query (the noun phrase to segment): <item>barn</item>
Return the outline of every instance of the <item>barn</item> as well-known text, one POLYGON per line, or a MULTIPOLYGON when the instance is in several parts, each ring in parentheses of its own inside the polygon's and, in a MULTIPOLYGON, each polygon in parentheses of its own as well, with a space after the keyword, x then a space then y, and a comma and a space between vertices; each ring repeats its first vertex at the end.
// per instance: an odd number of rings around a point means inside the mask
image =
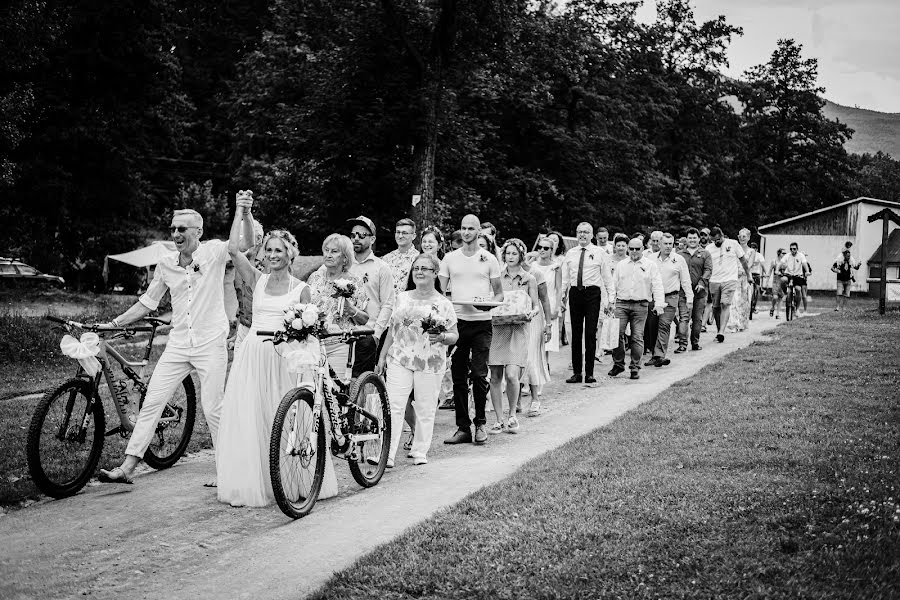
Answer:
MULTIPOLYGON (((809 261, 813 271, 808 283, 809 290, 835 290, 835 276, 830 269, 835 259, 843 249, 846 241, 852 242, 852 256, 862 264, 851 291, 859 293, 874 294, 878 284, 871 274, 867 262, 881 245, 882 223, 868 223, 867 218, 887 207, 896 212, 900 211, 900 203, 865 197, 854 199, 759 227, 758 231, 762 239, 761 248, 767 261, 773 259, 778 248, 787 249, 791 242, 796 242, 809 261)), ((890 230, 898 229, 898 225, 890 223, 890 230)))

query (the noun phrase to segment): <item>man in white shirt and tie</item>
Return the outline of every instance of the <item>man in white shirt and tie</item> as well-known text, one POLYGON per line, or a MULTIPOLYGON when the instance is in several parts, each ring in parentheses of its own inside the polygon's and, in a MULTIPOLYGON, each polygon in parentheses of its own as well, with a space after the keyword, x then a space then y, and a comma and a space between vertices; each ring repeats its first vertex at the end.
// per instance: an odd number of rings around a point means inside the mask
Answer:
MULTIPOLYGON (((229 332, 229 323, 225 312, 223 282, 226 263, 229 259, 227 242, 216 240, 199 243, 203 230, 203 218, 198 212, 189 210, 175 210, 171 224, 172 237, 177 251, 162 258, 157 265, 152 282, 136 304, 109 323, 115 327, 127 325, 141 319, 157 308, 166 291, 170 291, 172 310, 172 327, 167 345, 152 374, 145 398, 126 449, 123 464, 109 471, 101 470, 99 480, 106 483, 132 483, 134 471, 151 442, 164 407, 184 378, 196 368, 200 381, 201 402, 214 447, 217 442, 218 425, 225 382, 227 361, 226 338, 229 332)), ((248 231, 243 239, 252 240, 252 233, 248 231)), ((244 200, 240 191, 237 202, 244 200)), ((214 486, 214 480, 206 485, 214 486)))
POLYGON ((675 242, 673 234, 667 232, 662 235, 659 255, 655 257, 662 281, 663 286, 665 307, 663 313, 658 315, 654 312, 648 315, 648 320, 651 324, 651 337, 644 342, 650 346, 653 353, 651 359, 644 364, 648 366, 662 367, 670 364, 670 360, 666 357, 672 323, 675 317, 680 295, 683 291, 686 298, 686 311, 689 315, 692 309, 694 297, 688 266, 683 257, 673 251, 675 242))
POLYGON ((620 322, 619 345, 613 352, 614 367, 608 372, 609 376, 614 377, 625 371, 625 337, 626 325, 631 324, 631 379, 639 379, 640 362, 643 354, 644 344, 643 340, 644 326, 651 300, 657 315, 662 314, 664 310, 663 284, 655 258, 648 258, 643 255, 643 247, 640 239, 634 238, 629 241, 628 248, 629 258, 618 263, 616 267, 614 280, 616 300, 615 313, 620 322))
POLYGON ((573 375, 565 381, 569 383, 582 383, 582 366, 585 383, 595 383, 594 368, 598 319, 601 311, 605 311, 614 297, 614 290, 610 267, 610 256, 603 250, 591 243, 593 236, 593 228, 589 223, 583 222, 577 226, 576 232, 578 244, 567 252, 564 261, 562 282, 564 302, 568 299, 570 317, 572 326, 571 339, 573 375))

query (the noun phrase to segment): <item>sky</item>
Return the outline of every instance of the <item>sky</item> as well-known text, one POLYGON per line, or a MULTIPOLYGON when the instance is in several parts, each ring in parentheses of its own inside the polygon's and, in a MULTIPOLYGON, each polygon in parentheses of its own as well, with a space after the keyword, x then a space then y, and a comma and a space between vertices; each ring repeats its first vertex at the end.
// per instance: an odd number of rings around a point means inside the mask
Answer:
MULTIPOLYGON (((900 113, 900 4, 900 0, 693 0, 695 19, 700 23, 724 15, 729 23, 744 28, 744 36, 733 39, 728 55, 730 64, 727 74, 738 78, 749 67, 768 61, 779 38, 792 38, 803 46, 802 57, 818 59, 819 85, 826 88, 824 97, 839 104, 885 112, 900 113)), ((644 0, 645 4, 638 10, 638 18, 646 23, 655 19, 655 0, 644 0)))

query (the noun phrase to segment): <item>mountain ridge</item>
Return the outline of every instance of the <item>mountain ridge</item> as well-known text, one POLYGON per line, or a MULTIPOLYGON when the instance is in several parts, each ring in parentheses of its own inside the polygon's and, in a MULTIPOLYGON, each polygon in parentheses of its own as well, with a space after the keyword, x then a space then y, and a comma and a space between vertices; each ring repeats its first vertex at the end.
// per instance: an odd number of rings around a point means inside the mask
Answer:
POLYGON ((867 153, 874 154, 879 151, 889 154, 894 158, 900 158, 900 113, 887 113, 864 108, 844 106, 823 98, 825 105, 822 110, 823 114, 830 119, 836 119, 845 124, 854 130, 853 136, 844 145, 848 152, 859 154, 867 153))

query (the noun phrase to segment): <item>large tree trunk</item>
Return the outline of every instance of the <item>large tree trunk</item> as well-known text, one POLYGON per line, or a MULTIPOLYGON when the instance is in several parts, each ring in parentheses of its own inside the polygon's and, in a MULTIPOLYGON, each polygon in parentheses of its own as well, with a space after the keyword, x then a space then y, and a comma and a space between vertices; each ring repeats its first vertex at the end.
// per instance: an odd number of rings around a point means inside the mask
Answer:
POLYGON ((433 224, 435 219, 435 207, 434 184, 435 164, 441 107, 443 81, 439 59, 433 77, 428 86, 426 118, 425 126, 420 138, 416 143, 413 150, 413 167, 411 193, 413 197, 419 196, 419 200, 413 208, 413 217, 420 229, 433 224))

